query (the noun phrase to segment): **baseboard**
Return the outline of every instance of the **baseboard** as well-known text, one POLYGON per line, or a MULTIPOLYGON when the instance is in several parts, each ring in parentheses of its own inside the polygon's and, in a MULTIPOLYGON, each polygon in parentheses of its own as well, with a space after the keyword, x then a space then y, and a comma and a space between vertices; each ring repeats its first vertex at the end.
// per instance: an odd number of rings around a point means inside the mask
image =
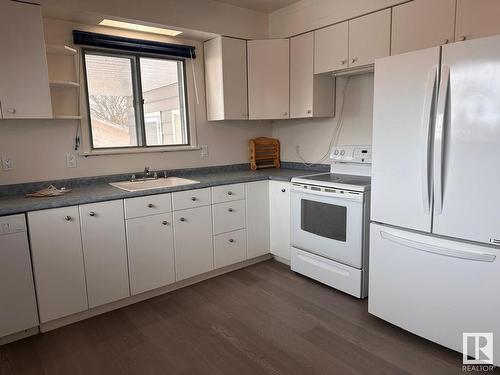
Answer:
POLYGON ((290 260, 276 255, 273 255, 273 258, 277 261, 286 265, 290 266, 290 260))
POLYGON ((40 329, 41 332, 46 332, 71 324, 114 310, 140 302, 187 286, 230 272, 261 262, 272 259, 271 254, 266 254, 261 256, 238 263, 222 268, 218 269, 199 275, 159 288, 104 305, 87 310, 65 317, 41 324, 40 329))
POLYGON ((20 340, 27 337, 35 335, 39 333, 39 327, 34 327, 6 336, 0 338, 0 346, 10 343, 14 341, 20 340))

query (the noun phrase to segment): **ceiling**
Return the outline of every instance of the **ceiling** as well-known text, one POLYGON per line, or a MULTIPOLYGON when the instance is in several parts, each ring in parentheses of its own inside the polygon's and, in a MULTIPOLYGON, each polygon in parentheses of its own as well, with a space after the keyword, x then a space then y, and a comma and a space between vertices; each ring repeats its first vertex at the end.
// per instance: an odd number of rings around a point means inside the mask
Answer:
POLYGON ((270 13, 276 10, 296 2, 300 0, 216 0, 216 1, 233 5, 240 7, 262 12, 266 13, 270 13))

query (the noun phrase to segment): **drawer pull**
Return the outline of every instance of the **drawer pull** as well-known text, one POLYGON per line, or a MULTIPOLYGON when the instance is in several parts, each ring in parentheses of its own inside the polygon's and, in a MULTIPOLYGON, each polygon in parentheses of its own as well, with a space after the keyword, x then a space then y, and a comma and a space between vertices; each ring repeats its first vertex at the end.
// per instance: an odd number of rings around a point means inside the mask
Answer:
POLYGON ((150 202, 147 206, 149 207, 147 208, 152 208, 155 206, 151 203, 150 202))
POLYGON ((197 198, 195 197, 191 197, 192 202, 193 201, 197 201, 197 198))
POLYGON ((232 191, 228 191, 227 194, 228 195, 230 196, 234 194, 233 193, 232 191))
POLYGON ((66 215, 64 219, 69 222, 70 221, 72 220, 72 217, 68 215, 67 217, 66 215))
POLYGON ((230 243, 234 243, 236 241, 233 239, 229 239, 229 240, 230 243))
POLYGON ((92 212, 89 212, 89 216, 93 217, 97 215, 96 214, 94 211, 90 211, 92 212))
POLYGON ((284 192, 282 193, 286 192, 286 189, 282 188, 284 189, 281 189, 281 192, 284 192))
POLYGON ((228 208, 228 212, 232 212, 235 210, 232 208, 228 208))
POLYGON ((185 222, 187 220, 183 217, 182 216, 179 220, 182 222, 185 222))
POLYGON ((162 225, 166 225, 165 226, 169 225, 169 222, 165 220, 166 221, 162 221, 162 225))

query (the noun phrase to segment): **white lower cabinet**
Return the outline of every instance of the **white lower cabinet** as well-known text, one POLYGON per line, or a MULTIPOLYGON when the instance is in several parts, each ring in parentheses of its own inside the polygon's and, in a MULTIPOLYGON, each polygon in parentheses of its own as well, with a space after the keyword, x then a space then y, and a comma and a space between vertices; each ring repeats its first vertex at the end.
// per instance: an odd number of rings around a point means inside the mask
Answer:
POLYGON ((214 236, 214 260, 215 268, 221 268, 233 264, 244 261, 246 257, 247 248, 246 244, 247 238, 247 233, 245 229, 239 230, 214 236))
POLYGON ((228 232, 240 229, 245 228, 246 217, 245 212, 245 203, 244 199, 239 201, 229 202, 217 204, 212 206, 213 216, 213 231, 214 235, 228 232))
POLYGON ((130 296, 124 216, 123 204, 122 200, 83 205, 79 207, 85 269, 89 307, 91 308, 115 301, 130 296))
POLYGON ((41 323, 50 321, 88 309, 87 295, 79 216, 78 206, 67 207, 33 212, 28 213, 31 249, 40 318, 41 323))
POLYGON ((211 206, 200 207, 178 211, 175 211, 173 215, 176 280, 178 281, 213 270, 213 259, 212 226, 212 219, 211 206))
POLYGON ((271 253, 281 259, 290 262, 290 182, 270 181, 269 186, 270 216, 270 247, 271 253))
POLYGON ((173 236, 172 213, 161 214, 131 219, 126 222, 127 233, 128 255, 130 279, 130 289, 132 295, 140 293, 170 284, 175 281, 174 251, 173 236))
POLYGON ((269 185, 269 180, 246 183, 246 216, 247 238, 247 258, 249 259, 270 253, 270 238, 269 185))

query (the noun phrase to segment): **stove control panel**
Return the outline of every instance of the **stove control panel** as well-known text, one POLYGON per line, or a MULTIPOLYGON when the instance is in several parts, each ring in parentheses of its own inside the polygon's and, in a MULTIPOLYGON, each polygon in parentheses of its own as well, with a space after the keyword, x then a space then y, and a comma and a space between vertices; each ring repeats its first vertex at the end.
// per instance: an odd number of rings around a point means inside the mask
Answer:
POLYGON ((333 162, 367 164, 371 164, 372 158, 372 145, 341 145, 333 147, 331 151, 330 158, 333 162))

